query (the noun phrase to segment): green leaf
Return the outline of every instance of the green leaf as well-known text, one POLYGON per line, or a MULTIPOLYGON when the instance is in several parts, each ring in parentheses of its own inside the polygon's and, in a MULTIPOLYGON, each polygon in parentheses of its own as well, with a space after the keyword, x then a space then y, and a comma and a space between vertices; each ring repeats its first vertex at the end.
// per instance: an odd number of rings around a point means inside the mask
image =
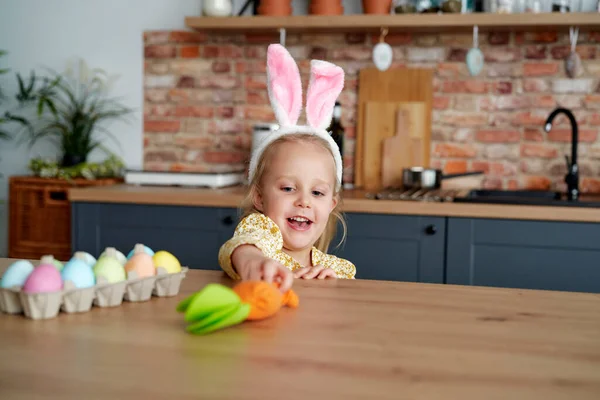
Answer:
POLYGON ((218 284, 208 284, 200 291, 199 291, 186 308, 185 319, 188 322, 200 319, 218 310, 235 305, 240 304, 241 300, 237 294, 231 289, 225 286, 218 284))
POLYGON ((226 308, 214 312, 198 321, 191 324, 186 327, 187 331, 194 334, 201 335, 207 334, 217 330, 236 325, 242 323, 248 316, 250 312, 250 304, 239 304, 237 305, 232 305, 226 308))
POLYGON ((46 98, 45 101, 48 107, 51 111, 54 116, 58 115, 57 114, 57 110, 56 107, 53 102, 50 98, 46 98))

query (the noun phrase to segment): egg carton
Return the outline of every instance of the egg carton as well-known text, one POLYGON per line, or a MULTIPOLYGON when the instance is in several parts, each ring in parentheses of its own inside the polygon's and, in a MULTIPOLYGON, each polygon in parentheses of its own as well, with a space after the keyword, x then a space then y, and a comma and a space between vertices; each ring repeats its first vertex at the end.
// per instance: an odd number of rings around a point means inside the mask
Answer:
POLYGON ((27 293, 20 291, 19 295, 25 316, 32 319, 48 319, 56 317, 60 310, 62 303, 63 291, 52 292, 48 293, 27 293))
POLYGON ((17 286, 12 288, 0 288, 0 311, 11 314, 18 314, 23 312, 23 308, 19 296, 20 290, 17 286))
POLYGON ((116 307, 121 305, 123 301, 136 302, 148 301, 152 296, 161 297, 170 297, 178 294, 182 280, 184 279, 189 268, 183 267, 179 273, 168 273, 162 268, 158 268, 155 276, 139 278, 134 273, 130 273, 127 280, 115 283, 110 283, 100 278, 95 286, 87 288, 77 288, 69 281, 65 282, 63 290, 49 293, 37 293, 31 294, 23 292, 19 287, 7 288, 0 288, 0 311, 11 314, 17 314, 24 313, 26 317, 33 319, 47 319, 56 317, 60 311, 68 313, 79 313, 91 311, 92 306, 103 307, 116 307))
POLYGON ((161 297, 171 297, 176 295, 179 293, 180 287, 182 281, 185 277, 189 269, 188 267, 181 267, 181 271, 177 273, 168 273, 163 267, 158 267, 157 270, 156 280, 156 284, 152 292, 154 296, 161 297))
POLYGON ((10 314, 19 314, 23 313, 28 317, 34 319, 45 319, 55 317, 58 313, 62 303, 63 295, 62 291, 50 293, 43 293, 31 294, 22 292, 20 287, 13 287, 11 288, 0 288, 0 311, 10 314))

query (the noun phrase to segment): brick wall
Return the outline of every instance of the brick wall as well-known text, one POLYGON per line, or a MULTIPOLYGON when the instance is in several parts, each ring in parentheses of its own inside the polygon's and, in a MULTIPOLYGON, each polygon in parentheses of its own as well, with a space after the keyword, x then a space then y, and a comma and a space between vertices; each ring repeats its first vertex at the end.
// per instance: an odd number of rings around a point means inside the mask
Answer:
MULTIPOLYGON (((436 68, 432 132, 432 164, 449 173, 483 168, 486 172, 485 186, 489 188, 547 188, 564 189, 563 177, 566 172, 564 154, 570 154, 570 127, 566 118, 560 116, 550 134, 541 129, 552 108, 563 106, 574 110, 580 129, 579 155, 582 191, 600 193, 600 32, 580 33, 577 49, 583 61, 585 73, 576 79, 566 78, 563 61, 569 50, 568 36, 551 32, 480 34, 480 46, 486 58, 485 70, 477 77, 469 77, 464 58, 472 43, 471 34, 435 35, 398 34, 388 35, 387 40, 394 48, 394 66, 419 66, 436 68)), ((269 105, 266 91, 265 58, 267 43, 278 42, 278 36, 211 36, 200 33, 175 31, 169 32, 145 32, 144 127, 144 168, 154 170, 195 171, 224 171, 243 166, 249 156, 252 126, 258 122, 272 122, 274 117, 269 105)), ((347 74, 345 88, 340 98, 347 135, 345 182, 353 180, 353 149, 356 123, 357 75, 360 68, 371 65, 371 48, 378 40, 377 36, 351 34, 305 35, 287 34, 287 47, 299 63, 305 90, 308 80, 309 59, 314 58, 326 59, 342 66, 347 74)))

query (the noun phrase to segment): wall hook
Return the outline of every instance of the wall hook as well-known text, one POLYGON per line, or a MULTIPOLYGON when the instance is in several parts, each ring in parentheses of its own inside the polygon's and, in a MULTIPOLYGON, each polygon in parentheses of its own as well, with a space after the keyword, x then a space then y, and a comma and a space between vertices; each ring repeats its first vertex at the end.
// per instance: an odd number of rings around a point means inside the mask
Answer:
POLYGON ((382 43, 385 41, 385 37, 387 36, 388 32, 388 28, 381 27, 380 34, 379 42, 382 43))
POLYGON ((280 45, 285 47, 286 37, 286 29, 284 28, 279 28, 280 40, 280 45))

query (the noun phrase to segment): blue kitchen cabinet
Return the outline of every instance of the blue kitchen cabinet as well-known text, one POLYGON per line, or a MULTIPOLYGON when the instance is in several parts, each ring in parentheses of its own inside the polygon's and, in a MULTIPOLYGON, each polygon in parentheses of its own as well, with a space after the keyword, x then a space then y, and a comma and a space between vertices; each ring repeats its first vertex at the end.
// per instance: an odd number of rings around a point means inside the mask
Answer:
POLYGON ((461 218, 448 218, 447 237, 447 283, 454 284, 584 292, 600 292, 600 224, 590 223, 512 220, 461 218))
POLYGON ((330 247, 330 253, 349 260, 354 263, 357 269, 356 279, 367 279, 418 282, 444 283, 445 237, 446 233, 445 218, 441 217, 435 217, 354 213, 347 213, 346 217, 348 230, 346 240, 341 246, 337 247, 343 232, 339 227, 337 235, 330 247))
MULTIPOLYGON (((176 255, 184 265, 194 268, 219 270, 218 251, 221 245, 232 236, 238 221, 238 210, 233 208, 81 202, 72 202, 72 248, 89 252, 97 256, 107 247, 114 247, 124 252, 128 251, 137 243, 143 243, 155 250, 164 249, 176 255)), ((445 227, 445 218, 353 213, 347 213, 348 235, 341 247, 335 247, 341 236, 341 229, 330 247, 330 253, 349 259, 357 266, 357 278, 402 281, 443 283, 445 227)))
POLYGON ((126 254, 137 243, 143 243, 156 251, 163 249, 175 254, 182 264, 194 268, 218 270, 218 249, 233 233, 237 219, 237 210, 233 208, 223 208, 105 203, 72 202, 72 251, 83 250, 97 256, 107 247, 114 247, 126 254))
MULTIPOLYGON (((561 290, 600 293, 600 224, 499 219, 440 217, 359 213, 346 213, 348 230, 345 242, 337 247, 343 233, 340 228, 330 246, 329 253, 348 259, 357 266, 357 278, 398 281, 440 283, 532 289, 561 290)), ((72 202, 72 248, 98 255, 107 247, 114 247, 126 253, 137 243, 143 243, 156 250, 165 249, 175 254, 184 265, 194 268, 220 270, 217 257, 220 246, 232 236, 238 220, 238 210, 234 208, 82 202, 72 202)))

